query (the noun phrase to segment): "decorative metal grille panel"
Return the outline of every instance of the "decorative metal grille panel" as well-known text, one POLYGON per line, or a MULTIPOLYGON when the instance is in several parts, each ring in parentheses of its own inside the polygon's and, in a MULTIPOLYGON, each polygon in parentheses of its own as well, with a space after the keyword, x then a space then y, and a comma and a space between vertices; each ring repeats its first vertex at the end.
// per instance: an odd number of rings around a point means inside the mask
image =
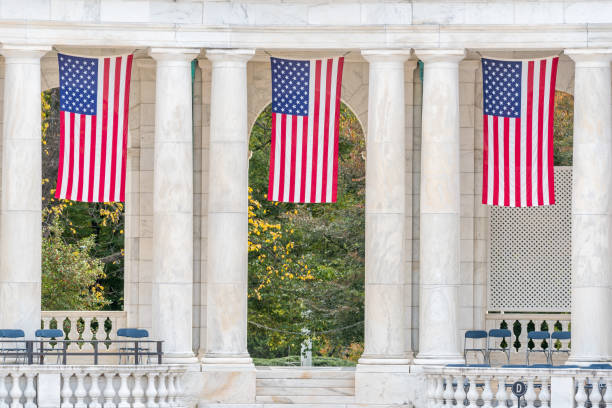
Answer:
POLYGON ((569 312, 571 296, 571 200, 572 172, 571 167, 555 167, 555 184, 556 204, 552 206, 521 208, 491 207, 489 231, 490 237, 488 295, 488 307, 490 311, 561 312, 569 312))

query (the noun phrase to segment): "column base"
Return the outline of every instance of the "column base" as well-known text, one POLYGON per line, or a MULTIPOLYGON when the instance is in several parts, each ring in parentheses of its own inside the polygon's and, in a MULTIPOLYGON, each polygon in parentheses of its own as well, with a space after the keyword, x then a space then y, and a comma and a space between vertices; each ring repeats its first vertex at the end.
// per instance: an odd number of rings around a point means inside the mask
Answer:
POLYGON ((441 354, 431 355, 423 354, 419 353, 413 361, 413 364, 418 365, 437 365, 460 364, 465 364, 465 360, 462 356, 458 354, 440 355, 441 354))
POLYGON ((418 378, 411 373, 410 364, 397 364, 401 361, 409 361, 409 359, 388 359, 390 364, 381 363, 386 359, 360 358, 355 371, 355 404, 391 405, 404 405, 409 406, 414 400, 417 387, 418 378))
POLYGON ((565 365, 569 365, 588 366, 592 364, 604 364, 612 362, 612 358, 609 356, 579 356, 581 355, 576 356, 570 355, 570 357, 566 360, 565 365))
POLYGON ((164 353, 162 362, 165 364, 196 364, 199 362, 197 358, 193 352, 188 352, 184 353, 164 353))
POLYGON ((199 396, 199 404, 220 403, 249 404, 255 402, 256 390, 256 369, 249 355, 223 355, 205 354, 201 360, 202 364, 203 386, 199 396))

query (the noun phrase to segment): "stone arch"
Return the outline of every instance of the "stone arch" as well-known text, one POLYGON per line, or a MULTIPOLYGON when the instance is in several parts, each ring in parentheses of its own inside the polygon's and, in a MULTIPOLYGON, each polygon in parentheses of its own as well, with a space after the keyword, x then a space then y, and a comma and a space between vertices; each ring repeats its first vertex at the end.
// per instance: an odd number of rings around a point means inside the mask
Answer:
MULTIPOLYGON (((364 134, 367 135, 368 93, 368 74, 369 76, 368 64, 364 61, 347 61, 344 66, 341 95, 341 101, 354 113, 358 120, 364 134)), ((248 124, 249 134, 257 118, 271 102, 271 89, 270 66, 269 62, 250 62, 247 68, 248 94, 248 124)))

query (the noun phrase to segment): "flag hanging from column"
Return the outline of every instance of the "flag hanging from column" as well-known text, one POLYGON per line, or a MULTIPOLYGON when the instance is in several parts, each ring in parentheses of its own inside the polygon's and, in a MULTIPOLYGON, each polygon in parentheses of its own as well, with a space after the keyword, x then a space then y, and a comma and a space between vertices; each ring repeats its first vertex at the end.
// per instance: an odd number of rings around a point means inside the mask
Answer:
POLYGON ((336 202, 337 194, 339 119, 342 76, 344 57, 310 60, 294 60, 271 58, 272 92, 272 117, 268 199, 274 201, 300 203, 327 203, 336 202))
POLYGON ((553 127, 555 86, 558 62, 558 56, 540 59, 524 60, 503 60, 482 58, 484 111, 483 116, 483 179, 482 204, 515 207, 527 207, 555 204, 553 149, 553 127))
POLYGON ((56 193, 56 198, 88 202, 102 202, 125 201, 125 187, 130 86, 132 59, 133 55, 127 55, 95 58, 58 54, 60 82, 60 152, 56 193))

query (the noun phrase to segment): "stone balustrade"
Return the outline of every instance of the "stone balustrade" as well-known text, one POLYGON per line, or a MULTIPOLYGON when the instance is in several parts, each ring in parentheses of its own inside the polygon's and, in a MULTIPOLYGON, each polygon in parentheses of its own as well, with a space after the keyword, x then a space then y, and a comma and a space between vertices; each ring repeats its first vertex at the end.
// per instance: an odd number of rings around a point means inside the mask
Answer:
MULTIPOLYGON (((117 329, 126 327, 127 321, 127 316, 125 311, 43 311, 41 315, 41 328, 47 329, 52 328, 62 329, 65 334, 64 339, 72 341, 68 346, 68 351, 85 350, 93 350, 93 346, 86 341, 91 340, 113 340, 117 339, 116 335, 117 329)), ((106 347, 100 346, 99 352, 115 349, 118 345, 109 343, 106 347)))
MULTIPOLYGON (((529 344, 529 340, 527 336, 528 331, 536 330, 534 331, 546 330, 550 332, 559 331, 569 331, 571 314, 535 313, 512 313, 508 314, 486 313, 486 330, 505 328, 512 332, 512 338, 506 339, 507 346, 510 347, 511 352, 517 352, 520 354, 515 358, 511 357, 512 363, 523 363, 525 359, 524 353, 529 344)), ((564 340, 563 344, 557 343, 552 345, 552 347, 558 347, 567 348, 568 344, 564 340)), ((541 341, 536 341, 533 345, 534 350, 539 350, 542 346, 541 341)), ((498 339, 500 344, 503 339, 498 339)), ((563 355, 564 359, 568 355, 563 355)), ((549 343, 547 347, 551 347, 549 343)), ((498 348, 501 345, 497 344, 498 348)))
POLYGON ((174 365, 149 365, 147 366, 8 366, 0 368, 0 408, 16 407, 23 408, 97 408, 178 407, 186 407, 185 398, 181 380, 186 368, 174 365))
POLYGON ((612 405, 612 390, 608 391, 608 384, 612 384, 612 370, 515 368, 443 367, 424 367, 427 384, 427 403, 429 408, 437 408, 455 405, 459 406, 508 407, 517 407, 517 398, 512 393, 511 389, 513 382, 520 381, 526 384, 527 390, 522 399, 528 407, 580 408, 595 407, 604 408, 612 405))

